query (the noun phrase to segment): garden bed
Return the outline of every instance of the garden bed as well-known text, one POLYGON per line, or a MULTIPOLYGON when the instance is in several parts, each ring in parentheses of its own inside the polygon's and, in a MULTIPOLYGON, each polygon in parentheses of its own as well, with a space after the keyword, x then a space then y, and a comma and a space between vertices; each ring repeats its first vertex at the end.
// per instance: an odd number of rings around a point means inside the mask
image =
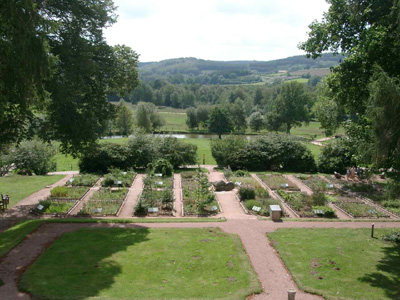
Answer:
POLYGON ((101 184, 104 187, 129 187, 131 186, 136 175, 136 173, 132 171, 125 172, 118 169, 116 169, 105 175, 104 176, 103 180, 101 184))
POLYGON ((61 215, 67 215, 70 211, 75 205, 78 201, 79 200, 57 200, 53 199, 51 200, 45 200, 39 201, 39 204, 43 206, 44 207, 41 211, 41 213, 45 214, 58 216, 61 215))
POLYGON ((296 177, 300 180, 308 187, 314 192, 328 192, 333 194, 338 192, 336 188, 333 184, 328 182, 320 177, 316 175, 296 175, 296 177))
POLYGON ((157 215, 173 216, 173 205, 174 201, 173 186, 174 182, 173 180, 173 176, 163 177, 157 177, 148 175, 143 181, 144 187, 142 193, 139 198, 139 202, 135 208, 135 215, 146 215, 150 213, 157 215), (155 207, 158 211, 153 211, 155 207))
POLYGON ((99 190, 94 192, 92 196, 82 208, 79 214, 84 215, 107 216, 116 215, 126 196, 128 192, 128 188, 122 188, 118 189, 112 188, 102 188, 99 190))
POLYGON ((285 210, 280 200, 274 199, 270 197, 269 192, 261 187, 254 189, 254 193, 250 191, 253 189, 251 186, 241 186, 238 193, 238 198, 243 204, 250 213, 257 215, 269 217, 270 215, 270 205, 276 205, 280 206, 283 215, 285 215, 285 210))
POLYGON ((275 175, 259 174, 258 176, 270 189, 275 190, 282 189, 294 191, 300 191, 300 189, 291 181, 287 178, 282 175, 275 175))
POLYGON ((182 172, 181 174, 182 192, 183 210, 184 215, 191 215, 195 216, 202 215, 210 215, 217 214, 220 210, 218 203, 214 194, 210 189, 210 184, 206 174, 197 170, 195 171, 190 171, 182 172))
POLYGON ((94 186, 99 179, 100 178, 98 175, 90 174, 83 174, 75 176, 74 176, 67 181, 66 185, 69 186, 79 186, 90 187, 94 186))
POLYGON ((286 204, 302 218, 310 218, 319 217, 332 218, 336 217, 336 216, 332 208, 331 208, 326 205, 328 200, 323 194, 316 194, 312 196, 299 192, 287 192, 283 190, 278 190, 277 193, 282 197, 286 204), (318 201, 319 198, 323 198, 323 199, 318 201))
POLYGON ((366 203, 359 199, 353 198, 340 197, 334 204, 336 206, 354 218, 389 218, 390 216, 376 208, 366 203))
POLYGON ((46 200, 79 200, 83 198, 89 190, 88 188, 84 187, 75 187, 60 186, 53 188, 50 192, 50 197, 46 200))

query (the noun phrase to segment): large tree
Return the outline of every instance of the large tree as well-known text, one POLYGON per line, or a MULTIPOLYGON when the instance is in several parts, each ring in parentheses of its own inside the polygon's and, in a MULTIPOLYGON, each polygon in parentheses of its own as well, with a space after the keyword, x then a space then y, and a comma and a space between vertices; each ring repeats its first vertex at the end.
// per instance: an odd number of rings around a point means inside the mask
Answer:
POLYGON ((117 110, 116 125, 118 129, 120 134, 123 136, 128 136, 132 133, 133 127, 133 115, 131 111, 126 105, 124 101, 122 100, 119 104, 117 108, 117 110))
POLYGON ((111 47, 107 44, 103 35, 103 29, 115 22, 115 8, 111 0, 52 1, 36 0, 17 1, 13 0, 5 0, 0 2, 0 55, 2 59, 0 65, 0 143, 19 141, 31 133, 31 124, 39 123, 42 137, 47 140, 59 140, 63 150, 75 154, 95 142, 102 133, 102 127, 105 120, 114 118, 115 111, 113 106, 107 102, 107 94, 116 93, 124 95, 135 87, 138 81, 137 65, 138 55, 128 47, 120 46, 111 47))
POLYGON ((303 84, 294 81, 285 83, 281 87, 280 92, 278 96, 274 101, 272 109, 266 118, 269 118, 271 123, 277 124, 278 126, 283 125, 286 127, 286 133, 289 135, 292 127, 301 126, 302 122, 308 123, 310 119, 308 105, 310 101, 309 95, 306 92, 303 84))
POLYGON ((214 133, 218 135, 219 139, 221 139, 222 134, 227 134, 231 132, 234 128, 233 122, 232 121, 232 117, 229 111, 222 107, 218 107, 217 105, 212 111, 209 120, 208 124, 208 128, 210 133, 214 133))
POLYGON ((397 124, 391 120, 382 120, 381 118, 387 117, 385 113, 377 113, 378 108, 387 112, 390 111, 393 101, 395 78, 400 76, 400 44, 399 40, 400 32, 400 0, 327 0, 331 6, 321 22, 313 22, 310 26, 309 39, 299 46, 315 59, 325 51, 331 51, 345 54, 345 58, 341 64, 334 68, 332 74, 326 78, 330 96, 337 104, 339 108, 343 107, 350 116, 354 116, 348 132, 351 138, 363 136, 367 140, 374 135, 370 128, 375 128, 375 141, 368 146, 363 143, 356 143, 362 145, 359 149, 360 153, 370 149, 375 145, 377 150, 382 148, 383 152, 375 156, 377 163, 393 160, 389 157, 399 151, 399 145, 394 142, 390 143, 390 150, 381 145, 384 139, 380 139, 376 133, 381 124, 386 122, 385 129, 395 133, 397 124), (385 94, 381 76, 387 77, 391 95, 385 94), (371 88, 370 82, 376 82, 371 88), (369 104, 376 107, 368 108, 369 104))

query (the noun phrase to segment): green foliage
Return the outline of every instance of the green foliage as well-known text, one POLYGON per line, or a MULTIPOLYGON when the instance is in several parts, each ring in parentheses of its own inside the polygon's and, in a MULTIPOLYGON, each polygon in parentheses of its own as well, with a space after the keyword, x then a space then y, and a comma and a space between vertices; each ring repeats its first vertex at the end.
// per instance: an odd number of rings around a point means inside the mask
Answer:
POLYGON ((132 133, 133 125, 133 116, 131 110, 128 109, 124 101, 121 101, 117 108, 116 126, 117 126, 120 135, 124 136, 128 136, 132 133))
POLYGON ((348 141, 341 139, 333 141, 335 142, 328 144, 322 148, 322 151, 319 157, 318 162, 318 171, 325 173, 331 173, 336 172, 344 174, 346 172, 346 168, 354 165, 354 160, 352 155, 353 153, 352 149, 348 145, 348 141))
POLYGON ((252 113, 249 118, 249 124, 251 129, 256 132, 260 131, 264 126, 264 118, 260 112, 258 111, 253 113, 252 113))
POLYGON ((229 180, 229 178, 233 176, 234 174, 230 167, 228 166, 229 167, 224 167, 223 169, 223 173, 225 177, 225 178, 229 180))
POLYGON ((137 104, 136 113, 136 125, 140 128, 146 132, 150 132, 156 129, 162 127, 165 122, 164 120, 158 112, 157 108, 156 107, 153 103, 140 102, 137 104))
POLYGON ((248 171, 244 170, 239 170, 235 171, 235 176, 238 177, 246 177, 250 176, 248 171))
POLYGON ((333 209, 324 205, 313 205, 312 208, 312 210, 322 211, 323 213, 321 214, 317 214, 317 216, 327 218, 335 218, 336 216, 336 215, 333 209))
POLYGON ((190 144, 184 142, 176 138, 172 137, 164 137, 157 140, 156 150, 155 155, 169 161, 174 168, 185 165, 193 165, 197 163, 197 146, 190 144))
POLYGON ((24 141, 14 149, 10 155, 10 159, 15 163, 16 168, 25 173, 29 174, 34 173, 37 175, 45 175, 50 171, 55 170, 55 166, 54 157, 56 153, 55 149, 52 145, 43 143, 38 140, 33 140, 31 141, 24 141))
POLYGON ((113 186, 118 187, 118 186, 129 187, 132 185, 133 177, 134 179, 135 174, 133 171, 123 172, 122 170, 118 169, 109 169, 110 173, 104 175, 104 178, 102 182, 102 186, 111 187, 113 186), (120 180, 121 184, 117 184, 120 180))
POLYGON ((316 167, 314 159, 310 151, 303 145, 289 136, 271 134, 253 139, 249 141, 235 137, 230 137, 217 141, 213 140, 211 144, 212 153, 219 166, 229 166, 233 169, 262 170, 270 170, 273 168, 299 172, 310 171, 314 171, 316 167))
POLYGON ((192 130, 199 127, 199 121, 197 115, 196 109, 194 108, 190 108, 186 110, 187 117, 186 122, 187 127, 192 130))
POLYGON ((150 136, 143 134, 139 132, 135 132, 132 138, 128 140, 127 148, 128 154, 128 159, 131 165, 137 167, 146 167, 149 163, 153 161, 156 156, 155 150, 156 148, 156 140, 150 136))
POLYGON ((87 191, 88 189, 84 187, 75 187, 57 186, 59 187, 54 187, 50 192, 50 199, 72 199, 77 200, 81 198, 87 191))
POLYGON ((235 131, 240 132, 244 132, 247 128, 246 113, 243 100, 236 100, 234 104, 229 107, 232 118, 233 126, 235 131))
POLYGON ((173 171, 173 167, 171 163, 168 160, 164 159, 158 159, 153 163, 153 167, 154 173, 160 173, 164 176, 166 176, 168 177, 172 175, 173 171))
POLYGON ((210 133, 213 133, 218 134, 219 138, 221 139, 222 134, 228 134, 233 131, 234 127, 232 120, 232 117, 229 111, 222 107, 216 107, 212 110, 208 123, 208 129, 210 133))
POLYGON ((394 231, 389 233, 388 233, 383 236, 382 239, 385 241, 394 242, 396 243, 400 243, 400 231, 394 231))
POLYGON ((239 197, 240 200, 243 201, 251 199, 255 199, 256 193, 254 188, 250 186, 240 186, 238 193, 239 197))
POLYGON ((118 168, 124 170, 133 167, 128 158, 128 150, 126 146, 112 143, 102 143, 95 145, 91 148, 84 152, 80 158, 79 164, 79 168, 81 172, 92 173, 98 173, 105 174, 109 169, 114 168, 118 168))
POLYGON ((75 176, 71 179, 73 180, 66 183, 72 186, 86 186, 90 187, 94 185, 97 181, 99 178, 99 176, 98 175, 86 174, 80 174, 79 176, 75 176))
POLYGON ((328 201, 328 200, 325 194, 321 192, 315 192, 314 194, 313 192, 312 198, 313 206, 325 206, 325 205, 328 201))
POLYGON ((309 111, 308 106, 310 102, 310 97, 306 92, 303 84, 296 82, 287 82, 289 83, 284 83, 281 87, 278 97, 274 100, 272 110, 267 116, 267 119, 270 119, 270 124, 274 124, 274 130, 276 126, 285 125, 286 127, 286 133, 290 134, 291 128, 301 126, 302 122, 308 124, 310 120, 309 111))

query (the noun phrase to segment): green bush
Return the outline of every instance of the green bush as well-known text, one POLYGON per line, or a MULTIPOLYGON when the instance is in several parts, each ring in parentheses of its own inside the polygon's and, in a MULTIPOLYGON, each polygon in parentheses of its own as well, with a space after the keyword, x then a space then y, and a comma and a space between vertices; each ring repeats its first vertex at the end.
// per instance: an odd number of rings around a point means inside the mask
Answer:
POLYGON ((400 243, 400 231, 394 231, 392 232, 387 234, 383 236, 383 240, 391 242, 400 243))
POLYGON ((314 206, 325 206, 325 205, 327 202, 327 198, 325 194, 320 192, 317 192, 312 195, 312 201, 314 206))
POLYGON ((248 200, 244 202, 245 206, 248 210, 253 210, 251 209, 255 206, 262 207, 262 203, 260 201, 256 200, 248 200))
POLYGON ((255 199, 256 193, 255 189, 253 187, 249 186, 240 186, 238 194, 239 194, 239 198, 242 202, 243 201, 251 199, 255 199))
POLYGON ((154 173, 160 173, 164 175, 162 176, 171 176, 173 172, 173 167, 171 163, 168 160, 164 159, 159 159, 153 163, 154 173))
POLYGON ((235 176, 238 177, 245 177, 249 176, 249 172, 244 170, 238 170, 235 172, 235 176))
POLYGON ((18 170, 29 174, 44 175, 51 171, 55 170, 56 166, 54 159, 56 153, 56 149, 52 145, 44 143, 38 140, 34 140, 30 141, 24 141, 13 150, 10 155, 10 159, 15 165, 18 170))
POLYGON ((156 152, 157 156, 162 158, 168 160, 173 167, 177 168, 180 166, 189 165, 193 165, 197 163, 197 146, 190 144, 184 142, 174 137, 166 137, 162 138, 156 138, 156 152))
POLYGON ((318 168, 319 172, 327 173, 331 173, 336 172, 344 174, 346 172, 346 168, 353 165, 355 163, 352 159, 353 154, 350 148, 345 140, 340 139, 333 142, 329 144, 322 148, 322 151, 319 157, 318 162, 318 168))
POLYGON ((335 218, 336 216, 336 215, 333 209, 329 207, 322 205, 318 206, 312 206, 312 210, 319 210, 323 211, 323 214, 319 216, 326 218, 335 218))
POLYGON ((225 178, 229 180, 229 178, 233 176, 234 174, 230 167, 228 167, 230 166, 226 167, 223 169, 223 173, 225 177, 225 178))
POLYGON ((286 171, 303 172, 307 171, 311 172, 316 170, 316 165, 312 154, 304 145, 297 141, 292 137, 284 135, 272 134, 268 134, 248 141, 244 139, 229 137, 218 141, 214 140, 211 143, 212 154, 220 166, 229 166, 233 169, 238 170, 242 169, 251 170, 262 170, 281 169, 286 171))
POLYGON ((112 143, 103 143, 101 144, 97 144, 90 149, 83 153, 80 159, 79 164, 80 172, 85 173, 98 173, 105 174, 109 169, 113 168, 117 168, 125 170, 131 167, 133 167, 130 163, 128 159, 128 150, 126 146, 112 143))

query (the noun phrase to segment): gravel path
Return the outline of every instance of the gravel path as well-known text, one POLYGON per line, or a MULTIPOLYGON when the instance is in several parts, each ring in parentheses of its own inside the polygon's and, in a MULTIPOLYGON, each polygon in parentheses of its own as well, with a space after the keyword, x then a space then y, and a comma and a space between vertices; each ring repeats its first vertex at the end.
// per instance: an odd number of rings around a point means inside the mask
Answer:
POLYGON ((174 204, 175 214, 176 217, 181 217, 183 216, 183 212, 182 208, 183 206, 182 191, 181 174, 174 174, 174 184, 173 191, 175 200, 174 204))
POLYGON ((124 205, 118 216, 119 217, 124 218, 128 218, 133 216, 134 208, 136 205, 139 199, 139 197, 143 189, 143 177, 146 175, 141 174, 137 174, 132 185, 129 189, 128 195, 124 205))

